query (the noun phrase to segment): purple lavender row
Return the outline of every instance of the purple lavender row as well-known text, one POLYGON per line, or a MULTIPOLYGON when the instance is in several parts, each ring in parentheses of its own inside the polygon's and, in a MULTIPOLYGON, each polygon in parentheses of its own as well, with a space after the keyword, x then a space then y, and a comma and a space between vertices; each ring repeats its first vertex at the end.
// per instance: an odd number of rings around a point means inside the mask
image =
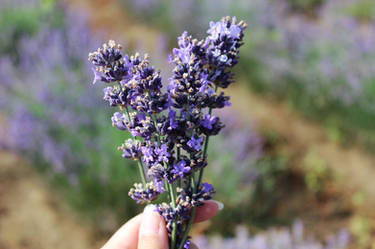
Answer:
POLYGON ((291 248, 296 249, 345 249, 349 247, 350 239, 350 233, 345 229, 340 230, 337 234, 331 235, 327 237, 325 243, 321 243, 316 239, 311 236, 306 236, 302 222, 298 221, 293 224, 292 229, 282 228, 278 229, 274 228, 270 229, 265 232, 250 236, 245 226, 241 226, 237 227, 235 237, 233 238, 224 238, 217 236, 209 238, 202 236, 195 238, 193 242, 201 248, 208 249, 230 249, 234 248, 239 249, 289 249, 291 248))
MULTIPOLYGON (((91 75, 86 62, 81 59, 94 46, 93 35, 89 32, 84 18, 76 16, 69 12, 64 13, 64 19, 66 27, 58 29, 49 24, 40 24, 40 29, 34 36, 23 32, 15 43, 10 32, 16 32, 19 27, 15 25, 0 34, 1 47, 10 42, 16 48, 19 55, 19 60, 7 51, 0 54, 0 110, 4 118, 4 126, 0 130, 0 147, 19 151, 24 155, 51 165, 56 173, 65 175, 71 183, 78 184, 80 175, 85 165, 94 165, 88 151, 97 150, 100 145, 98 132, 89 136, 84 136, 79 140, 80 144, 75 141, 75 150, 70 139, 71 134, 83 134, 82 130, 87 131, 87 127, 100 127, 97 123, 93 124, 92 119, 101 116, 95 111, 101 102, 88 96, 98 96, 98 91, 94 89, 83 89, 81 82, 87 81, 91 75), (66 140, 62 141, 56 137, 64 132, 66 140), (85 152, 78 150, 85 146, 85 152)), ((28 1, 20 0, 14 1, 6 0, 0 7, 0 12, 13 11, 20 8, 30 9, 30 13, 36 12, 40 7, 38 1, 28 1)), ((101 165, 106 166, 109 164, 103 161, 101 165)))
POLYGON ((246 25, 243 21, 237 23, 235 18, 225 17, 220 22, 210 22, 209 36, 203 40, 194 39, 185 31, 178 39, 178 46, 170 57, 170 61, 174 66, 173 75, 169 80, 166 93, 162 91, 162 79, 159 72, 150 65, 147 54, 143 58, 137 54, 133 56, 122 55, 121 46, 112 41, 90 54, 89 59, 94 65, 94 82, 101 81, 112 84, 104 89, 104 98, 112 107, 119 107, 119 112, 113 113, 112 124, 119 129, 130 132, 133 137, 118 148, 123 151, 123 157, 137 160, 142 183, 137 183, 129 192, 130 197, 140 203, 151 202, 164 192, 168 193, 169 203, 157 204, 157 211, 165 218, 170 241, 170 248, 190 248, 190 242, 188 235, 195 212, 195 207, 202 205, 204 200, 209 200, 215 192, 211 184, 201 182, 204 169, 207 165, 207 150, 209 137, 217 135, 224 126, 219 117, 212 115, 212 109, 222 108, 229 105, 229 97, 217 89, 228 87, 233 81, 232 67, 238 63, 238 55, 246 25))

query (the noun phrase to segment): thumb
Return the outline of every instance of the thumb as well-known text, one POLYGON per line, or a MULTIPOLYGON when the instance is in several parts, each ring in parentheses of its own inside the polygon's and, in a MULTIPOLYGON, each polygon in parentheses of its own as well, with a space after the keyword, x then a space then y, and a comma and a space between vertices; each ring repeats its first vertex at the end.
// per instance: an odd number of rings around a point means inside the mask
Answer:
POLYGON ((169 249, 168 242, 168 237, 165 225, 164 220, 155 210, 156 209, 154 205, 148 205, 144 210, 142 220, 142 222, 140 226, 138 244, 138 249, 169 249))

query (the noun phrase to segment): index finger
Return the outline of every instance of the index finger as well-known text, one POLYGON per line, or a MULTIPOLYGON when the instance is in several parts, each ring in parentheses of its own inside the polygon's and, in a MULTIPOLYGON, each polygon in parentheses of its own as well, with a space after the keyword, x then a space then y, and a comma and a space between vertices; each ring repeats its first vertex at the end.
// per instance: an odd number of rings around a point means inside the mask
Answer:
POLYGON ((142 214, 140 214, 135 217, 134 217, 121 227, 109 240, 101 249, 128 249, 137 248, 138 242, 138 235, 139 229, 142 219, 142 214))

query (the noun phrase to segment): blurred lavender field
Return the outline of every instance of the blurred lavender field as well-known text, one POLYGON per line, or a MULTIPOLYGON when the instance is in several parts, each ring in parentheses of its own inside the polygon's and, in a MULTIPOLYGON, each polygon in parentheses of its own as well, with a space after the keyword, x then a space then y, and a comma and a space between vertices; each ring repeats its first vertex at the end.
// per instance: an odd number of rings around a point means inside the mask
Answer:
POLYGON ((328 237, 325 245, 317 241, 312 237, 307 237, 304 233, 304 228, 301 222, 297 221, 293 225, 291 229, 279 229, 275 228, 260 234, 254 236, 250 236, 246 228, 247 227, 237 227, 235 237, 230 239, 224 239, 219 236, 214 236, 208 239, 209 238, 203 236, 195 238, 194 242, 198 245, 199 248, 212 249, 227 249, 231 248, 252 249, 288 249, 292 248, 299 249, 342 249, 347 248, 350 240, 349 234, 346 230, 342 230, 336 235, 332 235, 328 237))
MULTIPOLYGON (((89 25, 90 13, 75 9, 68 1, 47 0, 43 1, 0 0, 0 146, 2 150, 14 151, 34 164, 36 169, 77 211, 93 223, 98 232, 110 233, 125 220, 140 211, 127 194, 137 170, 132 163, 122 158, 116 147, 128 138, 111 126, 110 111, 106 109, 101 88, 91 84, 93 77, 87 58, 88 52, 94 50, 112 36, 89 25)), ((164 69, 169 48, 175 45, 175 36, 185 30, 199 36, 210 21, 226 15, 234 15, 249 22, 249 29, 241 57, 238 81, 247 84, 262 97, 287 102, 309 118, 316 120, 328 131, 328 136, 335 142, 351 146, 358 141, 370 152, 375 146, 375 130, 372 121, 375 117, 374 67, 375 63, 375 4, 367 0, 286 0, 188 1, 158 0, 119 0, 115 1, 93 1, 93 5, 106 2, 125 7, 123 13, 131 12, 130 20, 152 26, 162 32, 153 45, 155 51, 151 51, 151 62, 164 69)), ((195 240, 201 248, 308 249, 369 248, 374 230, 372 220, 364 218, 352 206, 359 201, 345 192, 345 207, 339 207, 342 203, 336 200, 329 173, 324 161, 313 153, 311 157, 291 154, 287 139, 258 125, 257 120, 246 121, 248 114, 228 111, 220 113, 226 126, 221 136, 213 138, 209 150, 211 167, 207 168, 206 177, 208 182, 215 182, 217 193, 215 198, 225 203, 225 210, 213 220, 208 235, 203 230, 195 240), (310 167, 304 173, 296 169, 296 162, 301 162, 302 157, 310 167), (316 234, 310 226, 313 222, 319 228, 329 224, 324 231, 316 234), (292 223, 301 215, 311 223, 304 227, 301 222, 292 223), (326 219, 325 213, 328 205, 331 209, 332 220, 326 219), (311 210, 302 210, 311 203, 311 210), (311 221, 323 213, 322 218, 311 221), (344 222, 335 222, 342 217, 344 222)), ((127 40, 127 24, 119 23, 119 29, 125 33, 124 45, 130 44, 143 51, 143 41, 127 40)), ((169 76, 163 75, 165 82, 169 76)))
MULTIPOLYGON (((6 149, 16 150, 33 160, 36 165, 67 192, 66 197, 75 205, 94 213, 106 208, 111 208, 123 214, 124 200, 113 195, 121 195, 129 189, 131 183, 124 175, 135 175, 136 171, 131 164, 124 162, 116 151, 116 145, 126 138, 119 137, 115 129, 107 129, 110 118, 109 113, 102 111, 101 91, 94 87, 86 87, 92 82, 91 71, 87 61, 87 52, 97 46, 95 36, 89 30, 84 18, 59 5, 36 2, 32 4, 14 3, 2 5, 0 12, 9 14, 9 17, 1 15, 3 25, 10 25, 0 35, 4 48, 13 44, 17 44, 14 50, 3 49, 0 58, 0 74, 2 78, 0 89, 2 104, 1 112, 5 120, 2 129, 1 146, 6 149), (23 25, 34 22, 34 26, 23 25)), ((128 203, 128 209, 132 210, 132 203, 128 203)))

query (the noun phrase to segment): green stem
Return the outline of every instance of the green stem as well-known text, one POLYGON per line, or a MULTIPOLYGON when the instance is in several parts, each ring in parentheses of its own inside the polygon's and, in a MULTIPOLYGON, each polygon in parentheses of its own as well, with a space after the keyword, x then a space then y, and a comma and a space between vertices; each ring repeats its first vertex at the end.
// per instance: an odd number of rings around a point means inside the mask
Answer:
MULTIPOLYGON (((190 217, 186 226, 186 228, 183 237, 181 241, 181 243, 178 248, 178 249, 182 249, 183 246, 185 242, 186 241, 190 231, 192 227, 193 222, 195 217, 196 211, 196 207, 192 207, 190 214, 190 217)), ((195 182, 194 177, 191 177, 191 186, 195 187, 194 188, 194 192, 198 191, 197 190, 195 182)))
MULTIPOLYGON (((177 231, 176 226, 177 225, 175 221, 174 220, 172 228, 171 247, 173 249, 175 248, 176 242, 177 231)), ((170 184, 171 194, 171 196, 172 200, 171 200, 173 208, 175 209, 176 207, 176 198, 173 186, 174 185, 170 184)))
POLYGON ((192 226, 193 222, 196 212, 196 207, 194 207, 191 209, 190 218, 187 225, 186 224, 186 228, 183 238, 182 238, 180 246, 179 245, 178 249, 182 249, 184 244, 185 244, 185 240, 186 241, 192 226))
MULTIPOLYGON (((206 157, 208 146, 209 140, 209 136, 206 136, 204 147, 203 156, 203 158, 207 158, 206 157)), ((198 188, 198 187, 200 184, 202 180, 204 169, 205 168, 201 168, 199 172, 197 184, 196 188, 198 188)))
MULTIPOLYGON (((137 163, 141 179, 144 187, 146 187, 146 182, 147 184, 145 173, 143 168, 143 164, 141 159, 139 158, 137 163)), ((130 114, 127 105, 125 109, 128 119, 129 119, 129 122, 131 122, 130 114)), ((134 136, 132 136, 134 143, 135 141, 136 140, 134 136)))
POLYGON ((142 181, 144 187, 146 187, 146 178, 145 173, 144 171, 142 162, 140 158, 138 160, 138 167, 142 181))
POLYGON ((127 106, 126 105, 125 109, 127 116, 129 120, 130 123, 131 121, 130 114, 127 106))
MULTIPOLYGON (((177 156, 176 154, 177 160, 178 163, 180 160, 180 153, 181 155, 180 147, 177 147, 176 152, 177 156)), ((180 187, 181 189, 182 183, 181 179, 178 179, 177 183, 178 187, 180 187)))
POLYGON ((180 147, 177 147, 177 153, 176 151, 177 155, 177 159, 179 162, 181 152, 180 149, 180 147))

